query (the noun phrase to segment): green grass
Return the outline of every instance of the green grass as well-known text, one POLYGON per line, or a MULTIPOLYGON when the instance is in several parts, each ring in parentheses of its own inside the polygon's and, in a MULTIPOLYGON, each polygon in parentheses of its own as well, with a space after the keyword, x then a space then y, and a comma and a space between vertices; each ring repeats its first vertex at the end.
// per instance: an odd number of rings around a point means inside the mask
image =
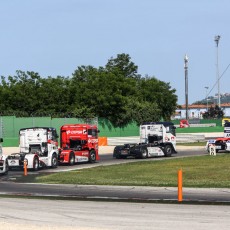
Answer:
POLYGON ((226 188, 230 188, 230 154, 221 154, 216 156, 208 156, 210 155, 195 157, 187 157, 178 159, 166 158, 160 161, 154 160, 138 161, 134 163, 129 163, 110 166, 101 166, 93 168, 53 174, 41 176, 36 178, 36 182, 42 183, 65 184, 99 185, 144 186, 162 186, 177 187, 177 173, 179 169, 183 169, 183 187, 214 187, 218 188, 222 187, 226 188))

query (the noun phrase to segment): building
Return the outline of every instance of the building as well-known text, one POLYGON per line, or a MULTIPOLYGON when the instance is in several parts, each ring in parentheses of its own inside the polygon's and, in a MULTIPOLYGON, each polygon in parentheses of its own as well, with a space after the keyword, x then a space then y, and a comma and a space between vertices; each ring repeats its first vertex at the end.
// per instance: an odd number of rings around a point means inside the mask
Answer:
MULTIPOLYGON (((204 114, 207 110, 207 105, 200 105, 191 104, 193 105, 188 105, 188 117, 189 119, 193 119, 197 118, 199 119, 203 119, 203 112, 204 114)), ((174 117, 173 115, 172 119, 185 119, 186 117, 186 105, 181 105, 175 112, 174 117)), ((230 117, 230 103, 224 103, 220 105, 223 110, 225 118, 226 117, 230 117)), ((214 104, 210 105, 212 104, 208 105, 208 108, 212 107, 216 107, 215 106, 214 104)))

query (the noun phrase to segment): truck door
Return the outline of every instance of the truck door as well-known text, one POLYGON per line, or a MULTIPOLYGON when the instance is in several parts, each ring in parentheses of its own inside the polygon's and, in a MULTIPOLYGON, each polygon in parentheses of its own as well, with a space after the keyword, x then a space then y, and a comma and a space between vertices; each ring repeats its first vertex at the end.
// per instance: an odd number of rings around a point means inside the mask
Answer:
POLYGON ((21 152, 28 152, 29 150, 28 146, 26 146, 26 135, 25 131, 20 131, 19 136, 20 151, 21 152))
POLYGON ((168 137, 168 141, 171 142, 175 149, 176 149, 176 130, 175 132, 176 127, 172 125, 168 126, 166 128, 166 136, 168 137))
POLYGON ((146 132, 147 126, 143 126, 145 125, 141 126, 140 127, 140 143, 147 143, 147 136, 146 132))

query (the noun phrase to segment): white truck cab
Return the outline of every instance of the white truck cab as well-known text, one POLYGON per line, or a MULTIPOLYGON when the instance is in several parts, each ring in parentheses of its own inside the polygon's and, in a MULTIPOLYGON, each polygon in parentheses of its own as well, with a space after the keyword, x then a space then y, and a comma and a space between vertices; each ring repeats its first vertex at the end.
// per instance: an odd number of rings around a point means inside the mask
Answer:
POLYGON ((28 169, 38 170, 39 168, 46 167, 50 167, 54 168, 57 167, 58 161, 57 156, 58 158, 58 139, 57 141, 58 136, 55 128, 49 127, 32 127, 28 128, 23 128, 19 130, 20 152, 18 153, 12 154, 8 156, 8 163, 10 168, 17 167, 23 167, 25 162, 26 162, 28 169))
POLYGON ((123 145, 115 146, 113 154, 113 157, 118 158, 116 159, 132 156, 136 158, 143 158, 163 156, 169 157, 176 152, 176 128, 172 122, 144 122, 140 127, 140 143, 125 144, 123 145))

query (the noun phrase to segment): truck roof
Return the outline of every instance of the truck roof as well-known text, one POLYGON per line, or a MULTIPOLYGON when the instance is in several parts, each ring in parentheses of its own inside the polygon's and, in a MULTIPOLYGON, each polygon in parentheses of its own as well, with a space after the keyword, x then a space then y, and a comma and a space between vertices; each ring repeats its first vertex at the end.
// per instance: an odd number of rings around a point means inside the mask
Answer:
POLYGON ((62 126, 61 125, 61 129, 63 127, 71 127, 75 128, 80 127, 88 127, 86 128, 94 127, 92 128, 98 127, 96 125, 88 124, 66 124, 62 126))
POLYGON ((175 124, 171 122, 145 122, 141 125, 153 125, 160 124, 166 126, 164 127, 172 126, 175 124))
POLYGON ((41 129, 52 130, 56 130, 56 128, 50 127, 29 127, 25 128, 21 128, 19 131, 23 130, 32 129, 41 129))

